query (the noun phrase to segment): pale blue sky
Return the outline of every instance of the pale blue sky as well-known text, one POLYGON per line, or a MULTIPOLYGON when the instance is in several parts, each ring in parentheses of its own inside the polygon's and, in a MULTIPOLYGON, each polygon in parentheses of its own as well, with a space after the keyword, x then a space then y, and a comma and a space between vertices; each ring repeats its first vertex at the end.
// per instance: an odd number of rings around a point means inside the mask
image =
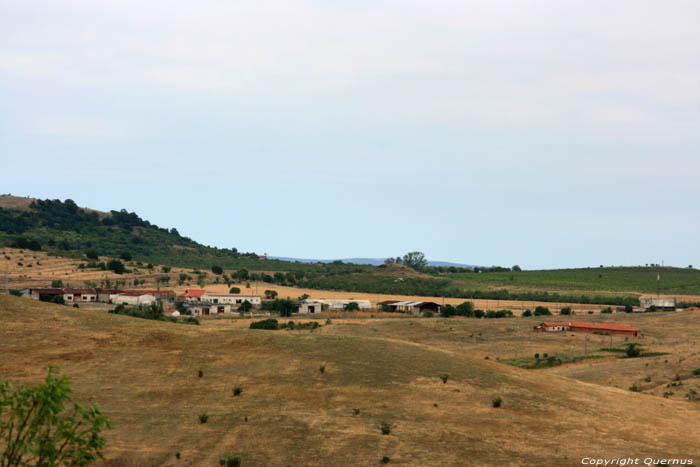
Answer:
POLYGON ((211 1, 189 2, 0 0, 0 192, 49 198, 71 198, 81 205, 104 210, 124 208, 206 244, 274 255, 321 258, 397 256, 411 250, 423 250, 430 259, 536 268, 645 264, 700 265, 700 3, 693 1, 378 1, 211 1))

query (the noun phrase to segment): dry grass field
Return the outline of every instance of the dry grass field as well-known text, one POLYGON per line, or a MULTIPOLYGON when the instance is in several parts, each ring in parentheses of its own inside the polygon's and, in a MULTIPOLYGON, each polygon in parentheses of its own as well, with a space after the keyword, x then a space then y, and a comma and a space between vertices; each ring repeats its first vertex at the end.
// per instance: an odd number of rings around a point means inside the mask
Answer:
MULTIPOLYGON (((537 370, 524 370, 497 360, 530 355, 534 352, 583 352, 583 336, 533 334, 534 317, 491 320, 423 318, 321 320, 322 327, 314 331, 265 331, 248 329, 249 319, 211 319, 198 326, 143 320, 0 295, 0 376, 17 384, 36 383, 43 377, 46 364, 54 363, 71 376, 77 401, 96 401, 113 421, 113 429, 107 432, 106 466, 212 466, 227 455, 240 455, 243 466, 330 465, 378 465, 384 455, 397 465, 580 465, 581 457, 651 457, 700 459, 700 402, 657 394, 671 374, 678 373, 684 390, 696 386, 689 372, 698 362, 700 323, 689 313, 593 316, 594 321, 625 322, 642 328, 644 346, 670 355, 633 359, 610 359, 537 370), (653 381, 639 393, 629 391, 626 386, 649 372, 653 381), (390 435, 381 435, 380 422, 393 424, 390 435), (504 401, 501 408, 492 408, 492 399, 498 395, 504 401), (232 387, 240 383, 243 393, 234 398, 232 387), (203 425, 197 417, 206 412, 210 419, 203 425), (440 381, 440 374, 450 374, 447 383, 440 381)), ((589 350, 609 345, 609 339, 588 335, 589 350)), ((624 338, 617 337, 612 345, 624 345, 624 338)))

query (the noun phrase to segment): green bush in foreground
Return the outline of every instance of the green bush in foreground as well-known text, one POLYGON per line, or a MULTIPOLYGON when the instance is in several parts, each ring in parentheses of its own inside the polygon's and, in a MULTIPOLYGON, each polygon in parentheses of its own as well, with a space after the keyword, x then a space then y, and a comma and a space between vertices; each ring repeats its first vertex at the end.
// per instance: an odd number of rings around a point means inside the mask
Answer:
POLYGON ((0 382, 0 441, 4 450, 0 454, 0 466, 23 466, 34 465, 43 466, 74 465, 79 466, 88 465, 102 456, 105 440, 101 433, 102 429, 110 427, 110 421, 94 404, 87 408, 74 403, 70 404, 71 393, 69 376, 58 376, 58 367, 48 366, 48 374, 43 383, 32 388, 23 386, 14 391, 9 382, 0 382))
POLYGON ((502 403, 502 400, 500 396, 496 396, 492 401, 492 405, 494 408, 498 408, 501 407, 502 403))
POLYGON ((393 425, 387 422, 383 421, 380 424, 380 429, 382 434, 385 435, 389 435, 393 429, 393 425))
POLYGON ((278 329, 278 320, 270 318, 272 319, 267 319, 259 321, 254 322, 250 324, 250 329, 257 329, 274 330, 278 329))

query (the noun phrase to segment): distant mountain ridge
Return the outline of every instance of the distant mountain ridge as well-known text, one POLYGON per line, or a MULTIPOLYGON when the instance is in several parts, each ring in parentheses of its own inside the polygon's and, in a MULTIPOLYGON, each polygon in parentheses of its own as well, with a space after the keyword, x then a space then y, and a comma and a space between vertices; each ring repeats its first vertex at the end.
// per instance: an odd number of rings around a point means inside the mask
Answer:
MULTIPOLYGON (((384 264, 386 258, 353 258, 331 259, 311 259, 287 257, 275 256, 268 256, 269 259, 274 259, 282 261, 310 263, 331 263, 335 261, 339 261, 350 264, 369 265, 378 266, 384 264)), ((428 261, 427 265, 437 267, 441 266, 450 267, 450 266, 457 267, 476 267, 476 265, 458 263, 442 261, 428 261)))

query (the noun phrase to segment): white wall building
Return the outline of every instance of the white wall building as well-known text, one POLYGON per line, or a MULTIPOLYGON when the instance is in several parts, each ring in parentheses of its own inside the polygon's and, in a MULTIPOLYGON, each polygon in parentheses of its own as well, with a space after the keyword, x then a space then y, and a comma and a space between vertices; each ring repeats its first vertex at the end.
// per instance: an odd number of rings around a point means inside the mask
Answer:
POLYGON ((247 301, 254 306, 261 306, 261 298, 259 295, 249 294, 241 294, 219 293, 207 292, 201 295, 201 300, 215 304, 230 304, 238 306, 247 301))

